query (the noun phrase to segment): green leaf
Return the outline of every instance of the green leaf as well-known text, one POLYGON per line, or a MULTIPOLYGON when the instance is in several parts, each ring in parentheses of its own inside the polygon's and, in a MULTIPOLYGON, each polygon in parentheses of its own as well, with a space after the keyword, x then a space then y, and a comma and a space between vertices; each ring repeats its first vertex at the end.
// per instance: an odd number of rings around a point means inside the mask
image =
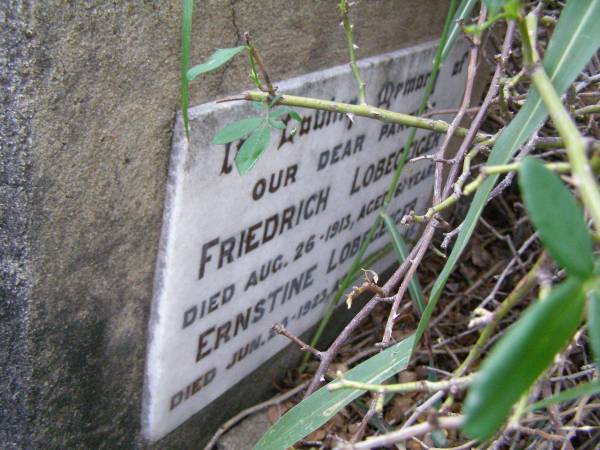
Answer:
POLYGON ((531 386, 553 360, 554 356, 565 346, 577 329, 581 321, 584 305, 584 293, 581 282, 577 279, 570 278, 555 289, 544 300, 540 300, 526 310, 521 317, 494 347, 489 355, 484 361, 469 391, 464 404, 465 422, 462 430, 469 436, 483 441, 498 429, 510 412, 512 406, 531 386))
POLYGON ((218 49, 204 62, 191 68, 187 72, 187 79, 191 81, 201 74, 209 72, 217 69, 226 63, 246 48, 245 45, 231 48, 218 49))
POLYGON ((289 114, 291 118, 299 123, 302 123, 302 119, 301 115, 297 112, 293 110, 289 112, 289 114))
POLYGON ((189 139, 189 117, 188 113, 189 95, 189 89, 187 76, 187 72, 189 65, 190 57, 192 24, 193 0, 183 0, 182 26, 181 49, 181 65, 180 72, 181 84, 180 89, 182 116, 186 135, 189 139))
POLYGON ((264 103, 257 101, 252 101, 251 103, 253 107, 259 111, 263 111, 267 108, 266 107, 264 104, 264 103))
MULTIPOLYGON (((329 391, 326 386, 317 391, 290 410, 276 423, 267 431, 256 445, 253 450, 279 450, 288 448, 326 422, 345 406, 365 392, 364 390, 344 389, 329 391)), ((349 380, 375 384, 381 383, 405 368, 408 363, 415 336, 411 336, 367 360, 345 373, 344 377, 349 380)))
POLYGON ((543 408, 559 403, 578 398, 582 396, 594 395, 595 394, 600 393, 600 380, 596 379, 579 385, 561 392, 548 398, 529 405, 524 410, 528 412, 543 408))
MULTIPOLYGON (((544 57, 544 66, 557 92, 562 95, 579 74, 600 44, 600 28, 597 24, 597 19, 600 15, 600 0, 585 2, 569 0, 563 10, 544 57)), ((498 175, 492 175, 487 177, 475 194, 454 246, 445 265, 436 280, 430 294, 429 301, 420 321, 416 334, 417 343, 427 327, 431 315, 443 291, 446 282, 467 244, 473 232, 490 193, 498 179, 498 175)), ((534 89, 530 89, 525 105, 500 135, 493 148, 488 160, 489 165, 508 163, 518 149, 547 117, 547 112, 539 95, 534 89)))
POLYGON ((264 151, 265 151, 269 141, 270 135, 270 128, 266 127, 260 127, 253 131, 249 138, 244 143, 235 157, 236 166, 240 175, 243 175, 252 169, 264 151))
POLYGON ((443 62, 451 51, 458 36, 462 34, 460 24, 469 18, 474 7, 478 2, 480 0, 462 0, 455 13, 452 20, 452 26, 449 31, 441 53, 441 61, 443 62))
POLYGON ((516 19, 518 14, 521 7, 521 0, 485 0, 485 3, 488 9, 488 14, 490 18, 494 18, 496 16, 501 13, 506 13, 508 18, 512 19, 512 20, 516 19))
MULTIPOLYGON (((397 228, 394 222, 389 215, 382 213, 381 215, 387 230, 391 237, 394 249, 400 263, 401 263, 408 257, 409 253, 406 247, 406 245, 397 228)), ((421 313, 425 310, 425 302, 423 293, 415 273, 409 285, 409 292, 413 300, 418 307, 421 313)))
POLYGON ((242 138, 248 135, 262 124, 264 123, 264 119, 256 117, 257 118, 248 118, 235 122, 224 127, 217 132, 213 140, 213 144, 219 145, 220 144, 225 144, 242 138))
POLYGON ((269 118, 269 124, 273 127, 278 129, 283 130, 287 127, 286 126, 282 121, 271 119, 273 118, 269 118))
POLYGON ((558 175, 546 168, 539 162, 532 158, 526 158, 521 165, 519 171, 519 183, 523 199, 530 217, 537 230, 542 241, 551 256, 572 275, 582 278, 588 278, 593 273, 593 251, 592 240, 585 223, 583 210, 576 201, 570 191, 563 183, 558 175))
POLYGON ((286 114, 290 114, 293 110, 289 107, 287 106, 283 106, 275 109, 270 112, 269 115, 270 118, 276 119, 286 114))
MULTIPOLYGON (((269 115, 269 119, 276 119, 286 114, 287 114, 294 120, 300 123, 302 122, 302 117, 295 111, 291 108, 287 106, 283 106, 273 110, 269 115)), ((284 126, 273 126, 280 129, 285 129, 285 124, 281 124, 284 126)))
POLYGON ((588 331, 590 338, 591 347, 594 355, 597 367, 600 369, 600 290, 596 289, 589 293, 587 305, 587 315, 588 331))
POLYGON ((504 9, 507 15, 508 19, 512 20, 516 20, 518 17, 522 7, 522 3, 521 0, 507 0, 504 4, 504 9))
POLYGON ((505 0, 485 0, 485 4, 488 10, 488 14, 491 18, 492 17, 498 14, 502 7, 505 2, 505 0))

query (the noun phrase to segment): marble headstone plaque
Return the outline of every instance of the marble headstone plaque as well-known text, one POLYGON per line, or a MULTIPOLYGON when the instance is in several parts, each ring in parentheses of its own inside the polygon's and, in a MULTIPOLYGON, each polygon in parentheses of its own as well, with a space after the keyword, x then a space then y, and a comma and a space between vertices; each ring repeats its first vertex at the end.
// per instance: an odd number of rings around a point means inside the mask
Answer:
MULTIPOLYGON (((262 114, 246 102, 201 105, 190 109, 190 142, 186 140, 179 119, 173 144, 151 320, 143 415, 145 437, 151 440, 159 439, 216 399, 288 344, 288 340, 269 331, 274 322, 284 324, 292 333, 299 334, 318 322, 380 208, 409 131, 404 127, 341 114, 297 109, 304 119, 301 125, 288 120, 286 129, 273 134, 268 148, 251 172, 241 177, 232 162, 240 143, 212 145, 215 132, 233 121, 262 114)), ((436 46, 434 42, 360 61, 360 67, 367 86, 367 103, 405 113, 416 112, 430 71, 436 46)), ((356 83, 347 64, 278 83, 279 92, 356 103, 356 83)), ((396 223, 411 210, 422 212, 430 202, 434 168, 428 159, 406 165, 389 211, 396 223)), ((436 109, 457 108, 465 85, 467 45, 459 43, 443 65, 432 99, 436 109)), ((433 153, 441 143, 442 135, 419 129, 409 157, 433 153)), ((384 229, 379 232, 369 250, 376 251, 390 242, 384 229)), ((383 271, 395 261, 391 252, 373 267, 383 271)))

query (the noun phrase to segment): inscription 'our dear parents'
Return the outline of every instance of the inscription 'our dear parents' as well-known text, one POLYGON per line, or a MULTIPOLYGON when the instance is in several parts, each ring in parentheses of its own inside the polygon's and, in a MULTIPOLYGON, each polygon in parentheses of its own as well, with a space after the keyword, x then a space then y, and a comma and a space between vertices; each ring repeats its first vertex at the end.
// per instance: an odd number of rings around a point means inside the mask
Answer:
MULTIPOLYGON (((271 331, 273 323, 280 323, 297 335, 316 324, 360 248, 377 213, 384 204, 390 182, 403 160, 403 150, 409 130, 404 126, 324 111, 298 110, 303 118, 299 124, 284 116, 285 129, 273 131, 269 147, 252 171, 241 178, 235 169, 234 158, 243 141, 217 146, 210 143, 216 131, 229 123, 258 113, 246 104, 205 104, 190 110, 191 140, 186 140, 179 123, 174 142, 155 289, 148 357, 144 412, 145 434, 156 440, 211 403, 289 343, 271 331)), ((430 74, 435 45, 431 43, 362 61, 361 70, 368 85, 368 103, 406 113, 415 112, 430 74)), ((406 165, 391 198, 387 211, 404 235, 410 237, 413 230, 400 226, 401 218, 412 210, 423 211, 430 201, 434 167, 427 159, 406 165)), ((280 92, 355 103, 355 82, 348 68, 343 66, 279 83, 280 92)), ((446 109, 458 106, 463 91, 465 44, 459 44, 443 66, 431 100, 435 108, 446 109)), ((440 144, 440 134, 419 129, 410 148, 408 158, 433 153, 440 144)), ((369 250, 384 255, 373 267, 381 272, 394 262, 385 228, 376 230, 369 250)))

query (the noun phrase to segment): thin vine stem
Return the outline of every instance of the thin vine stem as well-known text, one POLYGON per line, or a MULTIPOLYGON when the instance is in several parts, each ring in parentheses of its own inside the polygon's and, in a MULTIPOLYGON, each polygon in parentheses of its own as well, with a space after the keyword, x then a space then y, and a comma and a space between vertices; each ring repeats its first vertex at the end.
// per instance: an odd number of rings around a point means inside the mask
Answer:
POLYGON ((551 81, 541 63, 531 36, 535 36, 537 22, 534 16, 530 15, 519 21, 522 36, 527 36, 523 40, 524 54, 530 66, 532 66, 531 75, 532 82, 546 106, 549 114, 559 134, 563 138, 567 154, 572 170, 573 178, 580 193, 583 203, 590 214, 594 223, 596 230, 600 230, 600 192, 594 177, 591 165, 586 154, 586 142, 580 133, 575 123, 564 106, 551 81))
POLYGON ((423 392, 434 393, 440 390, 445 390, 460 389, 469 385, 472 381, 475 375, 473 374, 441 381, 435 381, 423 380, 411 382, 392 384, 372 384, 350 380, 343 378, 342 374, 338 373, 338 380, 328 385, 327 389, 331 391, 342 389, 357 389, 380 393, 395 393, 418 392, 423 392))
MULTIPOLYGON (((355 256, 350 269, 342 280, 332 300, 329 304, 310 342, 311 346, 315 348, 323 332, 343 294, 353 281, 352 275, 358 270, 363 257, 377 230, 382 224, 382 214, 377 214, 364 240, 355 256)), ((457 0, 452 0, 446 17, 441 37, 434 57, 431 74, 426 83, 417 115, 422 115, 425 111, 434 88, 443 58, 442 54, 447 41, 448 35, 457 6, 457 0)), ((411 127, 408 138, 405 143, 401 157, 380 212, 386 213, 391 201, 405 163, 416 134, 416 127, 411 127)), ((304 371, 310 355, 306 352, 299 368, 300 372, 304 371)))
MULTIPOLYGON (((367 105, 359 105, 313 98, 290 95, 281 95, 276 104, 281 105, 342 113, 379 120, 385 122, 404 125, 410 127, 429 130, 440 133, 446 133, 450 128, 450 124, 442 120, 436 120, 420 117, 418 112, 417 116, 392 111, 367 105)), ((269 100, 269 94, 264 92, 254 91, 249 91, 244 95, 244 99, 250 101, 263 102, 269 100)), ((485 133, 477 133, 475 139, 478 143, 490 140, 491 136, 485 133)), ((455 136, 462 137, 466 136, 468 130, 463 127, 456 127, 453 134, 455 136)))
MULTIPOLYGON (((461 190, 455 188, 455 192, 447 197, 439 203, 430 207, 424 215, 410 215, 405 218, 405 222, 413 221, 411 222, 421 223, 429 221, 436 214, 441 212, 456 203, 461 197, 471 195, 478 189, 488 176, 501 174, 518 171, 521 161, 507 164, 486 166, 482 167, 478 176, 461 190)), ((555 163, 545 163, 544 166, 548 169, 560 173, 566 173, 573 172, 572 164, 565 162, 557 162, 555 163)), ((600 157, 594 157, 590 163, 590 169, 594 173, 600 172, 600 157)))
POLYGON ((346 0, 340 0, 338 5, 343 17, 342 21, 342 25, 344 29, 350 58, 350 65, 352 73, 358 84, 358 98, 360 104, 366 104, 366 85, 362 77, 356 61, 356 49, 357 47, 354 43, 353 28, 355 27, 350 23, 349 16, 349 12, 350 6, 346 0))

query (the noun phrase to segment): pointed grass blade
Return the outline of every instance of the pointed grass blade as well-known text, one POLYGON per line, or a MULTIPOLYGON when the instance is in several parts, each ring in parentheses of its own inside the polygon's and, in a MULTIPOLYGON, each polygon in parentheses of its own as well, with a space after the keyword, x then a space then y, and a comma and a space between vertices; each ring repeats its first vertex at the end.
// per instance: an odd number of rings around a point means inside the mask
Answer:
POLYGON ((600 369, 600 290, 596 289, 588 293, 587 312, 588 331, 590 339, 590 343, 597 368, 600 369))
MULTIPOLYGON (((401 264, 409 255, 406 245, 397 228, 394 222, 389 215, 382 213, 381 215, 387 230, 392 239, 392 244, 399 261, 401 264)), ((409 285, 409 292, 413 300, 418 307, 421 313, 425 310, 425 302, 422 290, 415 273, 409 285)))
MULTIPOLYGON (((365 392, 364 390, 344 389, 330 391, 324 386, 290 410, 273 425, 255 446, 253 450, 279 450, 288 448, 326 422, 345 406, 365 392)), ((407 367, 415 336, 411 335, 402 341, 365 361, 344 374, 346 379, 361 382, 375 384, 381 383, 407 367)))
POLYGON ((558 175, 533 158, 526 158, 521 165, 519 171, 519 183, 523 199, 530 218, 538 232, 541 240, 551 256, 572 275, 584 279, 590 276, 593 270, 593 253, 592 240, 585 222, 583 210, 576 201, 569 189, 565 186, 558 175))
POLYGON ((461 29, 460 24, 469 18, 474 7, 478 2, 480 0, 462 0, 457 9, 453 17, 452 24, 443 47, 441 55, 441 61, 443 62, 451 51, 456 40, 461 33, 461 29))
POLYGON ((189 118, 188 114, 189 92, 189 88, 187 76, 187 71, 189 66, 191 45, 192 18, 193 10, 193 0, 183 0, 182 28, 181 45, 180 91, 181 101, 182 115, 186 136, 189 140, 189 118))
MULTIPOLYGON (((323 331, 331 317, 337 303, 345 291, 352 283, 351 275, 360 267, 361 260, 381 224, 381 217, 377 215, 353 260, 351 267, 339 284, 338 290, 327 307, 319 324, 310 342, 310 346, 315 346, 319 340, 323 331)), ((422 96, 420 105, 418 109, 417 115, 422 115, 428 106, 430 96, 433 91, 442 60, 442 51, 446 43, 456 5, 457 0, 451 0, 450 6, 445 21, 439 45, 436 51, 433 62, 431 71, 431 75, 427 80, 422 96)), ((400 161, 389 189, 386 196, 390 199, 399 180, 405 162, 408 156, 416 134, 416 128, 411 128, 407 139, 404 144, 400 161)), ((295 111, 290 113, 290 117, 300 123, 302 122, 302 117, 295 111)), ((308 352, 303 359, 299 369, 301 372, 305 369, 308 358, 308 352)))
POLYGON ((488 438, 497 430, 507 417, 513 404, 525 393, 550 364, 558 352, 564 347, 574 334, 581 322, 585 302, 583 289, 579 280, 571 278, 567 280, 552 291, 547 298, 538 301, 527 309, 521 317, 493 348, 490 354, 484 361, 469 391, 464 404, 465 422, 462 430, 469 436, 482 441, 488 438))
MULTIPOLYGON (((570 0, 563 10, 544 57, 544 67, 558 93, 562 95, 579 74, 600 44, 600 28, 597 23, 600 16, 600 0, 585 1, 570 0)), ((416 334, 417 343, 423 334, 445 286, 446 282, 467 244, 487 201, 488 196, 498 179, 498 175, 487 176, 474 196, 455 244, 444 267, 435 282, 429 297, 429 301, 419 324, 416 334)), ((547 117, 547 112, 540 97, 534 89, 530 89, 525 105, 500 135, 493 148, 487 163, 491 165, 508 163, 518 149, 547 117)))
POLYGON ((193 67, 187 71, 187 79, 191 81, 201 74, 213 71, 221 67, 246 48, 245 46, 232 47, 234 48, 217 49, 207 60, 200 64, 193 67))
POLYGON ((490 18, 492 18, 504 12, 504 13, 508 14, 510 18, 515 18, 518 12, 521 7, 521 0, 484 0, 487 7, 490 18))
POLYGON ((540 409, 556 404, 575 399, 583 396, 594 395, 600 393, 600 380, 596 379, 589 382, 581 384, 572 388, 568 389, 550 397, 527 406, 524 410, 528 412, 540 409))

